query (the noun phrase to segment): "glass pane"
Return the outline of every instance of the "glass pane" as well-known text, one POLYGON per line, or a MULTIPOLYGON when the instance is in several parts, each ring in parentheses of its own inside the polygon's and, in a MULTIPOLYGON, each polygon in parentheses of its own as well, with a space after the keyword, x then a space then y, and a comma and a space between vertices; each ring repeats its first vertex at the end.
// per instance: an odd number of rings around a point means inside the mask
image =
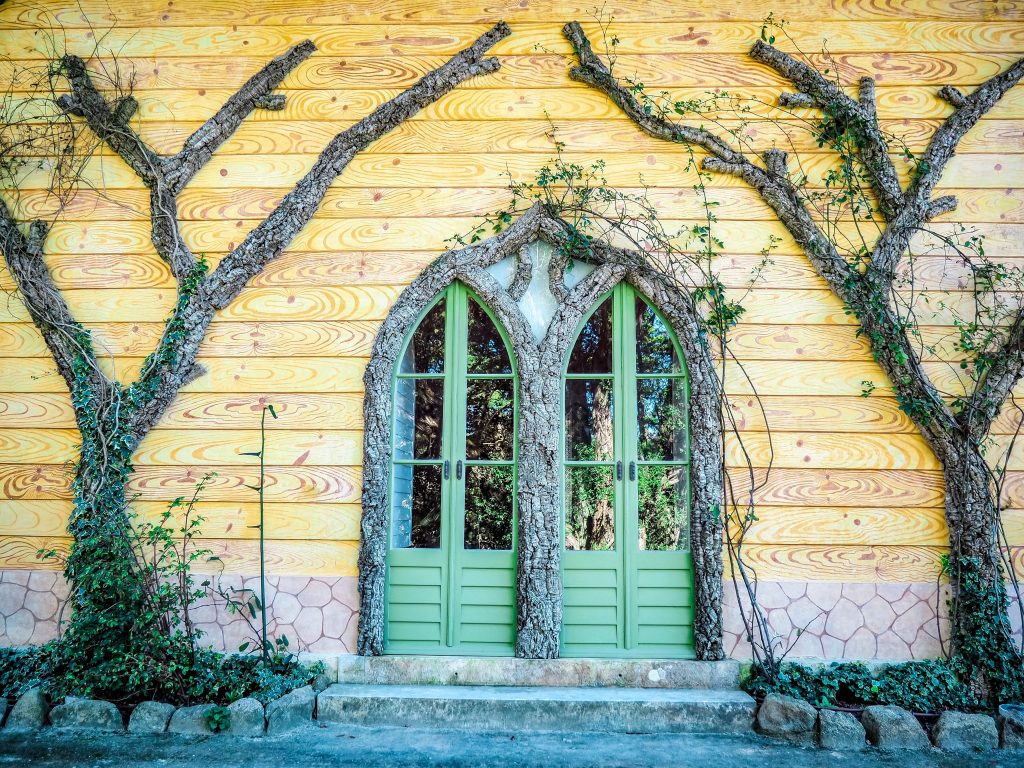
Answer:
POLYGON ((444 381, 440 379, 398 379, 396 386, 395 409, 395 459, 433 459, 440 458, 442 442, 444 381))
POLYGON ((511 373, 511 365, 505 344, 490 317, 476 301, 471 298, 468 301, 468 342, 467 369, 470 374, 511 373))
POLYGON ((638 453, 640 460, 663 461, 686 460, 687 420, 685 380, 676 378, 641 379, 637 381, 638 453))
POLYGON ((444 369, 445 329, 446 299, 442 298, 426 314, 414 332, 401 362, 400 373, 442 373, 444 369))
POLYGON ((612 467, 566 467, 566 515, 565 548, 569 550, 613 550, 615 545, 614 482, 612 467))
POLYGON ((471 460, 511 460, 514 440, 514 382, 509 379, 494 380, 467 380, 466 457, 471 460))
POLYGON ((531 267, 530 281, 524 293, 517 302, 529 325, 536 341, 541 342, 546 334, 551 321, 555 316, 559 307, 559 299, 552 293, 550 273, 553 250, 550 245, 542 241, 535 241, 527 247, 526 251, 531 267))
POLYGON ((512 548, 513 498, 513 468, 509 466, 467 466, 466 471, 465 520, 464 549, 508 550, 512 548))
POLYGON ((609 296, 590 317, 582 328, 571 353, 567 370, 571 373, 612 373, 612 300, 609 296))
POLYGON ((682 370, 669 329, 653 309, 642 299, 637 296, 635 306, 637 349, 637 370, 641 373, 677 373, 682 370))
POLYGON ((436 548, 440 547, 441 525, 441 467, 437 465, 408 465, 396 464, 394 468, 394 500, 392 512, 392 546, 398 548, 436 548))
POLYGON ((646 466, 640 465, 638 475, 638 497, 639 549, 644 550, 689 550, 689 539, 687 504, 687 466, 646 466))
POLYGON ((574 461, 610 460, 613 456, 614 444, 613 421, 612 379, 595 380, 567 380, 565 399, 566 422, 565 427, 565 460, 574 461))

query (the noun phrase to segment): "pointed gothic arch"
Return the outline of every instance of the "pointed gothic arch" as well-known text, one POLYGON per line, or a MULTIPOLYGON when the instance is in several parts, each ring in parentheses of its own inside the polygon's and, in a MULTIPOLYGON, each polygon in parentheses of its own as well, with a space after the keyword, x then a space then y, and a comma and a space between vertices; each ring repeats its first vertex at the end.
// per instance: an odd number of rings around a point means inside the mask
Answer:
POLYGON ((668 322, 686 358, 689 375, 690 436, 693 458, 689 466, 691 497, 690 542, 694 566, 694 649, 699 659, 722 659, 722 525, 720 509, 723 502, 721 389, 695 303, 670 278, 654 269, 642 254, 592 240, 582 253, 570 225, 538 203, 501 233, 482 242, 443 254, 423 271, 402 293, 378 331, 365 376, 363 509, 359 563, 360 616, 357 650, 365 656, 384 653, 384 612, 389 523, 389 492, 391 457, 392 381, 406 338, 435 297, 458 279, 480 297, 503 327, 517 361, 519 389, 517 501, 519 521, 518 535, 516 656, 527 658, 557 658, 562 618, 560 461, 562 367, 566 352, 573 343, 580 323, 599 298, 621 281, 628 282, 649 299, 668 322))

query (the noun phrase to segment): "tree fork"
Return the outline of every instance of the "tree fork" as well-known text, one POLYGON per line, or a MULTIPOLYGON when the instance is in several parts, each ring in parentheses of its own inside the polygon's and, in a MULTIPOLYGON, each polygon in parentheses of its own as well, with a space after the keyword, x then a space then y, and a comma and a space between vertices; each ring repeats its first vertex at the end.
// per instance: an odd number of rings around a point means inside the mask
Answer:
POLYGON ((962 137, 1024 76, 1024 57, 967 95, 949 85, 938 92, 955 110, 935 131, 913 180, 903 190, 890 160, 887 140, 877 126, 873 79, 862 78, 857 101, 813 68, 762 40, 755 43, 749 55, 791 81, 797 93, 780 95, 780 105, 813 106, 840 119, 858 136, 858 158, 866 169, 885 226, 863 271, 848 262, 812 217, 797 187, 785 171, 785 154, 770 149, 759 164, 709 130, 673 121, 641 104, 634 91, 623 86, 593 49, 579 22, 570 22, 562 29, 579 63, 570 69, 570 77, 605 94, 643 131, 655 138, 700 147, 709 153, 702 166, 709 171, 732 174, 746 181, 774 211, 806 255, 816 271, 856 314, 874 355, 888 377, 900 402, 926 403, 924 410, 908 409, 908 413, 941 462, 947 484, 946 517, 949 525, 954 597, 972 600, 964 585, 987 584, 995 590, 995 603, 966 605, 954 610, 953 631, 954 650, 965 645, 966 625, 959 620, 969 614, 973 627, 980 621, 994 625, 998 650, 1013 649, 1007 618, 1005 585, 999 575, 1000 554, 998 536, 999 505, 981 448, 997 413, 1024 372, 1024 313, 1019 309, 992 363, 967 398, 964 407, 954 414, 926 373, 890 298, 893 280, 913 234, 934 217, 956 209, 956 198, 931 196, 962 137))
MULTIPOLYGON (((130 94, 108 100, 96 87, 83 59, 67 55, 58 62, 72 92, 54 100, 62 112, 82 117, 91 131, 126 163, 150 190, 153 244, 178 283, 177 301, 155 351, 147 359, 137 380, 126 387, 102 374, 88 330, 75 319, 44 262, 47 222, 32 221, 24 234, 8 205, 0 198, 0 248, 34 325, 41 331, 57 367, 70 390, 82 443, 74 485, 75 508, 68 525, 73 541, 65 572, 74 587, 72 628, 125 637, 132 632, 131 622, 115 627, 109 609, 132 599, 131 593, 111 594, 91 577, 96 559, 118 558, 129 575, 135 564, 131 552, 118 544, 117 532, 128 525, 126 487, 133 453, 185 384, 203 372, 196 362, 197 351, 217 310, 227 306, 253 277, 281 253, 317 211, 330 186, 357 153, 471 77, 496 71, 500 61, 485 54, 511 30, 501 21, 465 49, 334 138, 327 144, 312 168, 275 209, 212 272, 193 254, 178 229, 177 195, 254 109, 282 109, 285 97, 271 92, 317 49, 309 40, 294 46, 254 75, 171 156, 162 156, 147 145, 129 123, 138 105, 130 94)), ((110 648, 98 643, 95 653, 107 653, 110 648)))

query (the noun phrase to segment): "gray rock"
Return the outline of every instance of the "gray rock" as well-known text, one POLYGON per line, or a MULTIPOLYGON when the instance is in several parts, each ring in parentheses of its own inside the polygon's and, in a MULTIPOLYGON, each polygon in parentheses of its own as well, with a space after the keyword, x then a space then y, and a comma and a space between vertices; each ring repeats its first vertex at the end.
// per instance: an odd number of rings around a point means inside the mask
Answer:
POLYGON ((170 720, 175 711, 175 707, 170 704, 153 701, 147 701, 139 704, 133 711, 129 720, 128 731, 135 733, 162 733, 166 731, 170 720))
POLYGON ((913 749, 918 750, 931 748, 931 744, 923 728, 911 713, 899 707, 874 705, 866 708, 861 719, 869 741, 874 745, 882 749, 892 750, 913 749))
POLYGON ((996 749, 999 743, 999 737, 995 721, 992 717, 981 714, 972 714, 950 711, 942 713, 932 732, 932 740, 935 746, 943 750, 960 752, 967 751, 980 751, 996 749))
POLYGON ((792 697, 776 694, 768 694, 757 711, 756 720, 757 730, 764 735, 784 739, 791 742, 809 742, 813 740, 817 713, 814 707, 806 702, 792 697))
POLYGON ((63 704, 54 707, 50 713, 50 721, 56 727, 61 728, 109 731, 124 731, 124 725, 123 716, 113 703, 106 701, 68 697, 63 704))
POLYGON ((313 680, 311 684, 316 694, 319 694, 325 690, 336 681, 332 679, 330 675, 325 671, 317 675, 313 680))
POLYGON ((243 698, 232 703, 228 707, 230 717, 228 727, 225 732, 229 735, 254 737, 263 736, 265 729, 265 712, 264 705, 259 701, 253 698, 243 698))
POLYGON ((818 720, 817 729, 819 746, 824 749, 840 751, 853 751, 865 749, 867 745, 864 726, 851 713, 822 709, 818 714, 818 720))
POLYGON ((207 715, 215 708, 215 704, 199 704, 177 709, 172 716, 168 728, 169 732, 196 734, 208 734, 212 733, 207 722, 207 715))
POLYGON ((1024 750, 1024 704, 1003 704, 998 709, 1001 738, 1000 745, 1006 749, 1013 749, 1024 750))
POLYGON ((305 686, 291 692, 267 705, 267 732, 270 736, 288 731, 311 724, 316 696, 311 686, 305 686))
POLYGON ((29 730, 42 728, 46 723, 49 706, 45 695, 41 689, 35 688, 24 693, 17 701, 13 707, 7 719, 6 728, 18 730, 29 730))

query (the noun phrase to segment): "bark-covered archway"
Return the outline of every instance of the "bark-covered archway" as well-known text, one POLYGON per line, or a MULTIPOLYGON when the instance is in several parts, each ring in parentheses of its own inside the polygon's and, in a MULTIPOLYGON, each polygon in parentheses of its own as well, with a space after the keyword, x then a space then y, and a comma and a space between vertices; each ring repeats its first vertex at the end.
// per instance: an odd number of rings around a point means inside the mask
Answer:
POLYGON ((434 297, 456 279, 466 283, 488 304, 508 333, 519 368, 519 464, 517 498, 519 511, 517 595, 518 613, 516 656, 527 658, 557 658, 562 618, 560 515, 561 366, 581 322, 596 300, 622 280, 631 283, 656 305, 668 320, 686 356, 690 382, 691 496, 691 546, 694 563, 694 642, 698 659, 722 659, 722 527, 723 479, 721 389, 695 302, 668 276, 660 273, 643 254, 589 239, 584 249, 570 226, 538 202, 502 233, 478 244, 445 253, 424 270, 401 295, 379 330, 365 375, 363 511, 359 560, 360 611, 358 648, 361 655, 381 655, 384 645, 385 563, 388 549, 390 465, 391 461, 392 379, 405 339, 434 297), (530 320, 520 302, 532 281, 544 281, 556 306, 545 328, 530 320), (529 246, 539 240, 553 247, 550 263, 544 263, 529 246), (583 278, 566 280, 569 261, 587 265, 583 278), (510 256, 516 262, 505 281, 494 267, 510 256))

